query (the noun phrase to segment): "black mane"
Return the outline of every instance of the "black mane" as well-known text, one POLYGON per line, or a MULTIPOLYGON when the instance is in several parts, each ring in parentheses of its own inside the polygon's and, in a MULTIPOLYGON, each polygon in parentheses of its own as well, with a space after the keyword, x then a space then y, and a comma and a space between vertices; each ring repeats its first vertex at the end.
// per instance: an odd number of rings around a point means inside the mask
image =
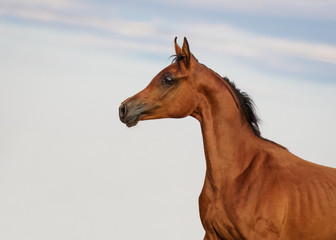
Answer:
POLYGON ((227 82, 230 85, 234 92, 239 102, 239 107, 240 105, 242 115, 245 117, 248 123, 256 136, 261 137, 260 129, 259 128, 259 124, 260 120, 256 112, 255 105, 253 101, 250 97, 246 92, 242 92, 240 89, 235 86, 234 82, 230 81, 226 76, 222 79, 227 82))
POLYGON ((240 89, 235 86, 234 82, 230 81, 226 76, 222 79, 227 82, 230 85, 234 92, 239 102, 239 104, 241 111, 243 117, 245 117, 249 125, 253 131, 255 135, 263 139, 264 140, 274 144, 282 148, 288 150, 285 147, 271 140, 262 137, 260 132, 259 125, 260 119, 257 114, 256 111, 255 105, 253 101, 250 97, 246 92, 242 92, 240 89))

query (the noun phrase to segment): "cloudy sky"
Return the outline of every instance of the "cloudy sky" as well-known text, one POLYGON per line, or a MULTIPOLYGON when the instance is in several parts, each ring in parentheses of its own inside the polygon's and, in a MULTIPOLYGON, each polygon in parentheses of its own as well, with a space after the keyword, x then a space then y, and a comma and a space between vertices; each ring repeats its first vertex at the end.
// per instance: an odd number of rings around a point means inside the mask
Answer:
POLYGON ((77 239, 202 239, 204 233, 199 219, 197 201, 203 183, 205 167, 199 123, 190 117, 182 120, 161 120, 141 122, 135 128, 129 129, 118 121, 118 108, 120 103, 146 86, 156 73, 169 64, 173 49, 173 40, 176 35, 181 43, 184 36, 188 37, 191 50, 200 62, 234 81, 238 87, 249 93, 256 103, 262 122, 261 128, 263 136, 278 142, 300 157, 324 165, 336 167, 335 149, 336 87, 336 2, 311 0, 253 1, 188 0, 182 1, 127 0, 123 1, 87 0, 82 1, 68 0, 0 0, 0 239, 12 240, 77 239))

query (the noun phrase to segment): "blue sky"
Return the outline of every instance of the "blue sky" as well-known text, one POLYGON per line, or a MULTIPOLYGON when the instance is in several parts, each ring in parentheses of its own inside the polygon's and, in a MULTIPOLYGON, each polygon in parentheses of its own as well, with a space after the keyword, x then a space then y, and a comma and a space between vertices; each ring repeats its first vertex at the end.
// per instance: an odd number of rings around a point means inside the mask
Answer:
POLYGON ((176 35, 181 37, 185 35, 198 44, 207 43, 210 53, 220 53, 252 66, 261 71, 269 72, 273 74, 289 75, 305 79, 319 79, 319 81, 333 81, 335 74, 336 51, 335 46, 336 34, 333 28, 336 20, 334 15, 335 3, 328 1, 274 1, 270 3, 266 1, 252 1, 248 3, 241 1, 210 1, 205 4, 201 1, 190 2, 164 1, 62 1, 57 2, 36 0, 28 1, 1 2, 2 8, 1 20, 3 24, 13 23, 19 26, 53 29, 77 34, 78 37, 83 36, 83 44, 90 44, 85 41, 95 42, 96 46, 91 48, 105 48, 122 50, 135 54, 151 54, 152 58, 165 56, 168 52, 167 44, 176 35), (215 47, 221 44, 221 50, 215 47))
POLYGON ((262 135, 283 145, 296 155, 319 164, 336 167, 335 151, 336 85, 336 3, 331 1, 296 0, 271 1, 223 1, 217 0, 195 1, 135 1, 13 0, 0 2, 0 195, 0 239, 81 239, 156 239, 160 233, 160 239, 202 239, 204 233, 199 219, 197 201, 204 180, 205 162, 199 125, 195 119, 163 120, 141 122, 131 130, 119 122, 118 107, 123 100, 144 88, 159 71, 170 63, 169 57, 174 54, 173 40, 176 35, 180 44, 184 36, 188 38, 191 50, 200 62, 234 81, 238 87, 250 94, 255 102, 262 121, 261 129, 262 135))

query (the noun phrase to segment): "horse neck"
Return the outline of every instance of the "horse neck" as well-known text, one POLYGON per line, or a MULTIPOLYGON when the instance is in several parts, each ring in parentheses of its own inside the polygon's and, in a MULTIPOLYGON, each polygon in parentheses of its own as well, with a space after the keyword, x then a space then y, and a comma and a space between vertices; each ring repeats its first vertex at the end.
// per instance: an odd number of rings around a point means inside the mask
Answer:
POLYGON ((231 90, 226 82, 212 74, 209 74, 207 82, 202 89, 202 100, 194 116, 199 120, 201 124, 206 162, 207 169, 206 176, 211 183, 214 189, 222 188, 230 179, 233 179, 241 173, 247 168, 259 148, 258 142, 261 140, 253 132, 245 118, 243 118, 232 95, 230 93, 231 90))

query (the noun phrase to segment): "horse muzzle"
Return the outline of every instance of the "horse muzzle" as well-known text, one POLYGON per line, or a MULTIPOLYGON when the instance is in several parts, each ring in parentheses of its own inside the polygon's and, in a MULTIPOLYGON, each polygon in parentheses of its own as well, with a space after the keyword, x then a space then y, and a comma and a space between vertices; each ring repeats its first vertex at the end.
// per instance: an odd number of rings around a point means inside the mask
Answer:
POLYGON ((119 115, 121 122, 125 123, 127 126, 128 127, 132 127, 136 125, 139 121, 141 117, 148 113, 146 105, 141 103, 137 103, 137 101, 126 101, 121 104, 119 108, 119 115))

